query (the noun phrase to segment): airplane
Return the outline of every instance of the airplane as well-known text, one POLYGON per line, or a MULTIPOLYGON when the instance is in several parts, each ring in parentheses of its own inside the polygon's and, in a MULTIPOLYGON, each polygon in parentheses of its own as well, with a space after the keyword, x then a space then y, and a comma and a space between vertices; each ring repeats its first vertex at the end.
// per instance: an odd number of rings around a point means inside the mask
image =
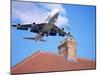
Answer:
POLYGON ((12 27, 15 27, 20 30, 29 30, 30 28, 30 32, 37 33, 35 37, 25 37, 22 39, 26 39, 38 41, 42 41, 46 42, 46 40, 42 39, 45 35, 48 36, 57 36, 58 33, 58 36, 62 36, 62 37, 66 36, 67 33, 64 31, 64 28, 61 29, 55 25, 56 22, 59 15, 59 11, 60 13, 59 9, 54 9, 56 10, 53 10, 46 20, 45 23, 36 24, 34 21, 33 24, 22 24, 22 26, 19 22, 17 25, 12 25, 12 27))

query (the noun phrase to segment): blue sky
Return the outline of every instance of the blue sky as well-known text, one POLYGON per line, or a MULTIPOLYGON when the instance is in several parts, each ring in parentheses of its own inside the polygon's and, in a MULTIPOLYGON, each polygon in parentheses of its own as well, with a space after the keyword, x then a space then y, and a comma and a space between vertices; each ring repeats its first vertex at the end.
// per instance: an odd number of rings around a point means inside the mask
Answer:
MULTIPOLYGON (((46 19, 50 13, 53 9, 60 9, 60 14, 57 20, 56 25, 61 28, 64 27, 66 32, 68 31, 66 27, 66 25, 69 25, 71 29, 71 33, 74 35, 77 42, 77 57, 79 57, 91 59, 95 60, 95 37, 96 17, 96 10, 95 6, 89 6, 79 5, 63 4, 59 4, 41 3, 23 2, 19 2, 13 1, 12 4, 12 24, 22 23, 20 24, 27 23, 31 23, 35 22, 36 23, 40 23, 45 22, 46 19)), ((57 37, 48 36, 50 37, 45 37, 43 38, 47 40, 47 42, 34 42, 36 41, 21 39, 24 37, 31 36, 35 36, 35 33, 32 33, 28 31, 17 30, 16 28, 12 28, 12 66, 13 66, 21 61, 35 52, 39 50, 47 51, 56 53, 58 49, 57 48, 60 43, 65 37, 55 36, 57 37)))

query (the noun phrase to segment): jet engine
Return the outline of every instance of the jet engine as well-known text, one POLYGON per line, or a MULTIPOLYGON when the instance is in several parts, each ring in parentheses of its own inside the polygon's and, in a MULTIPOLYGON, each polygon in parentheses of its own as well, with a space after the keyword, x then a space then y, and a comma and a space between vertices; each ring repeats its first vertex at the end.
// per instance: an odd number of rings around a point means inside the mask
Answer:
POLYGON ((28 28, 24 26, 21 26, 19 23, 16 27, 18 28, 16 29, 23 30, 28 30, 28 28))
POLYGON ((57 32, 53 29, 51 29, 49 33, 49 35, 54 36, 58 35, 57 34, 57 32))
POLYGON ((64 28, 61 29, 64 30, 64 28))
POLYGON ((38 33, 38 31, 36 27, 36 23, 34 22, 33 22, 30 32, 33 32, 38 33))

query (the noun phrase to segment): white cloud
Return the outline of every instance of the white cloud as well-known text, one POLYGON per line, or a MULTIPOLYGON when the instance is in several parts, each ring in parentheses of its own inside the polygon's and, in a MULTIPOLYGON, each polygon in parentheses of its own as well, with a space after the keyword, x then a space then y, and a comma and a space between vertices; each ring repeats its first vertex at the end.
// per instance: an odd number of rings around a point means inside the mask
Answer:
POLYGON ((66 26, 70 24, 67 23, 69 22, 68 18, 67 18, 63 16, 59 16, 56 23, 58 27, 66 26))
POLYGON ((45 8, 51 10, 55 9, 59 9, 61 13, 66 14, 66 11, 61 4, 40 4, 45 8))
POLYGON ((17 17, 24 23, 30 23, 34 22, 38 23, 45 22, 45 18, 46 19, 48 15, 48 11, 41 9, 43 8, 38 8, 35 4, 31 3, 28 3, 24 2, 26 3, 22 2, 13 2, 13 6, 12 11, 13 9, 12 13, 13 11, 13 16, 11 17, 17 17))
MULTIPOLYGON (((60 10, 60 14, 58 18, 56 23, 58 27, 60 27, 68 24, 68 18, 66 16, 62 16, 63 13, 63 15, 67 15, 66 12, 66 11, 61 4, 53 4, 39 3, 25 2, 14 2, 13 0, 12 5, 12 10, 13 16, 12 17, 16 17, 22 21, 20 22, 27 23, 33 23, 33 22, 37 23, 41 23, 45 22, 45 21, 49 15, 52 10, 55 9, 59 9, 60 10)), ((12 18, 14 19, 16 18, 12 18)))

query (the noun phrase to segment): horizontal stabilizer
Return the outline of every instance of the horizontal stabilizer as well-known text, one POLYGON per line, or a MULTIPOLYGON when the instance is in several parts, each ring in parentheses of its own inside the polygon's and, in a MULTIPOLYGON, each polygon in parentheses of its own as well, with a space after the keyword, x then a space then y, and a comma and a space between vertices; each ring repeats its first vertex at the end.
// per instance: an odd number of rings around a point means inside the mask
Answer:
POLYGON ((42 39, 38 40, 40 41, 47 42, 46 40, 42 39))
POLYGON ((23 39, 33 40, 38 41, 46 42, 47 41, 43 39, 39 39, 39 40, 35 37, 24 37, 23 39))

